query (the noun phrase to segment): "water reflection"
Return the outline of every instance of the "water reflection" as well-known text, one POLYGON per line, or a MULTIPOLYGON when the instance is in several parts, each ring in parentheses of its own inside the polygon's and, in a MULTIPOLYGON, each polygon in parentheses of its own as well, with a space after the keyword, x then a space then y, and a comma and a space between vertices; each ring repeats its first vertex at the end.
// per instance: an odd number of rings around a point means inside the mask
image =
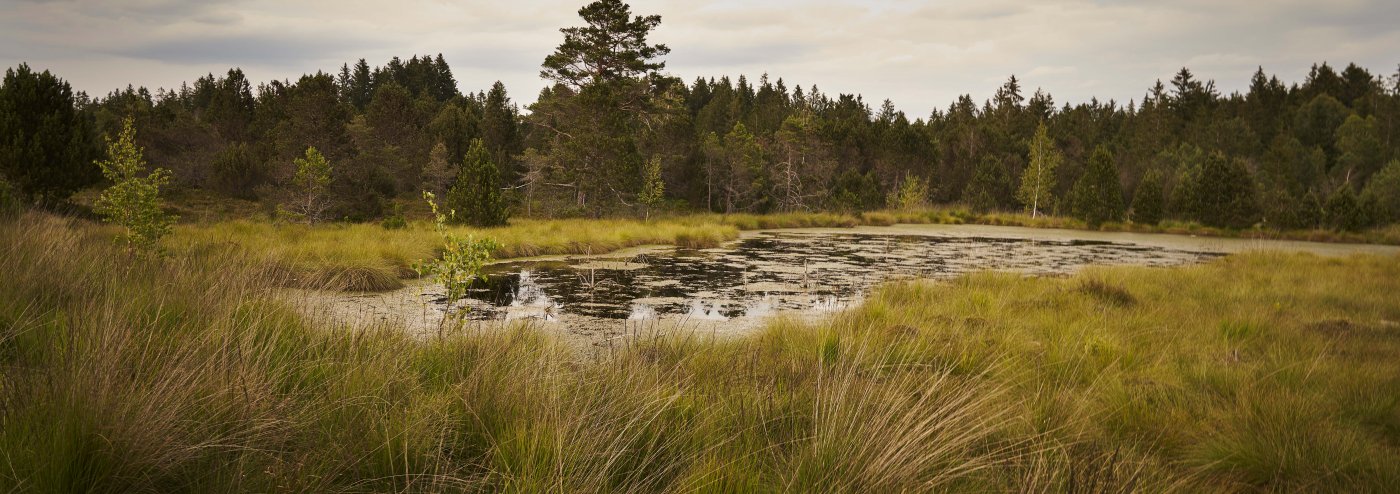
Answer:
POLYGON ((782 310, 833 312, 858 304, 869 290, 881 282, 903 278, 944 278, 975 270, 1010 270, 1036 275, 1066 273, 1090 264, 1176 265, 1197 262, 1215 255, 1120 243, 986 238, 781 232, 763 234, 723 249, 679 250, 634 258, 505 263, 491 267, 491 277, 470 293, 482 310, 474 311, 472 317, 509 320, 526 319, 553 321, 565 315, 642 321, 674 316, 703 321, 724 321, 739 317, 764 317, 782 310))

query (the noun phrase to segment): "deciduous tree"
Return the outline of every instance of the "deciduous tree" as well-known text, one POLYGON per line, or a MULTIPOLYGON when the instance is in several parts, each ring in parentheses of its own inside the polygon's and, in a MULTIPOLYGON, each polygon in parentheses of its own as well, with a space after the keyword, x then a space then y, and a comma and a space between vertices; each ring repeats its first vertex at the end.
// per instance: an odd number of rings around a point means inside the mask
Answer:
POLYGON ((176 218, 161 209, 159 196, 161 187, 169 182, 170 174, 168 170, 158 168, 147 173, 141 148, 135 144, 135 131, 132 119, 127 118, 116 140, 107 140, 107 159, 96 162, 103 174, 113 184, 101 193, 95 205, 95 211, 108 222, 120 226, 125 230, 118 238, 134 251, 151 252, 155 250, 159 239, 170 232, 176 218))
POLYGON ((1029 144, 1029 162, 1023 172, 1016 197, 1035 218, 1041 210, 1051 211, 1055 210, 1052 192, 1057 181, 1055 171, 1063 160, 1063 157, 1050 137, 1045 123, 1041 122, 1029 144))

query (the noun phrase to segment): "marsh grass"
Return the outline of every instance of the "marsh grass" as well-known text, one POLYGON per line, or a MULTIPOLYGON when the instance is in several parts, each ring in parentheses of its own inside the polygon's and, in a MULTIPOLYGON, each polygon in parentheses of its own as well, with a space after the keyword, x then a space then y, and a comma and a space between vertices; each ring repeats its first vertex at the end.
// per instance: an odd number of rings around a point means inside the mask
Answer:
MULTIPOLYGON (((901 224, 978 224, 1040 228, 1087 229, 1082 221, 1064 217, 998 212, 979 213, 958 205, 922 209, 878 211, 860 213, 696 214, 642 221, 623 219, 569 219, 547 220, 515 219, 507 226, 486 229, 454 227, 453 234, 491 237, 501 245, 492 254, 497 260, 550 255, 600 254, 643 245, 673 245, 690 249, 714 248, 739 237, 739 231, 787 228, 844 228, 901 224)), ((163 243, 166 249, 180 254, 230 246, 241 248, 260 268, 281 274, 278 278, 293 287, 347 291, 385 291, 403 287, 403 280, 416 277, 412 263, 440 255, 440 239, 426 221, 408 221, 400 228, 386 229, 376 224, 334 224, 311 226, 252 220, 234 220, 177 225, 174 234, 163 243)), ((1106 223, 1101 230, 1255 238, 1400 244, 1400 225, 1358 233, 1319 231, 1223 230, 1170 221, 1155 226, 1127 223, 1106 223)))
MULTIPOLYGON (((406 228, 389 230, 373 224, 337 224, 318 226, 239 220, 211 224, 179 225, 164 245, 174 253, 187 253, 220 246, 235 246, 263 268, 285 274, 281 278, 294 287, 351 291, 382 291, 402 287, 401 280, 414 278, 413 262, 439 255, 440 237, 424 222, 412 222, 406 228)), ((731 226, 713 223, 663 221, 647 223, 623 220, 581 220, 519 220, 509 226, 483 229, 455 227, 448 230, 454 234, 493 238, 500 246, 491 254, 499 259, 565 254, 602 253, 641 245, 674 244, 694 248, 710 248, 738 237, 738 230, 731 226)))
POLYGON ((1248 254, 1189 268, 1104 268, 1057 280, 985 272, 948 282, 907 282, 886 286, 860 306, 818 325, 780 318, 749 338, 714 339, 692 334, 640 338, 612 353, 587 358, 541 329, 522 326, 415 341, 393 326, 350 328, 308 318, 266 287, 281 283, 243 248, 207 246, 161 260, 123 257, 102 230, 34 213, 0 225, 0 418, 0 490, 23 492, 329 492, 554 491, 561 492, 908 491, 1017 492, 1385 491, 1400 480, 1400 298, 1400 258, 1325 259, 1306 255, 1248 254), (1134 303, 1112 303, 1122 290, 1134 303))

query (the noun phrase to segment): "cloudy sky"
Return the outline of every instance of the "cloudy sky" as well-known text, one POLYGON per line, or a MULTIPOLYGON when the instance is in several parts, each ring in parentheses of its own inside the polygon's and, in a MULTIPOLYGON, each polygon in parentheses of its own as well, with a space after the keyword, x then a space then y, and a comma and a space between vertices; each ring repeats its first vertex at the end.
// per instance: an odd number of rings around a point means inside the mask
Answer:
MULTIPOLYGON (((1325 60, 1340 66, 1352 61, 1389 76, 1400 63, 1400 0, 1057 0, 1035 1, 989 0, 856 0, 756 1, 632 0, 634 13, 664 16, 652 41, 669 44, 668 71, 682 77, 768 74, 807 86, 816 83, 825 93, 860 92, 874 105, 886 97, 912 116, 922 116, 967 92, 980 102, 1012 73, 1029 88, 1043 87, 1061 103, 1099 99, 1139 99, 1154 79, 1167 79, 1182 65, 1214 81, 1226 93, 1244 88, 1257 65, 1287 81, 1300 81, 1312 63, 1325 60)), ((501 79, 518 102, 529 103, 543 84, 538 77, 539 63, 561 40, 558 28, 578 24, 576 10, 585 0, 448 1, 444 0, 363 1, 359 0, 0 0, 0 66, 28 62, 35 69, 50 69, 92 95, 127 85, 172 87, 206 73, 242 67, 254 81, 290 78, 364 57, 375 66, 394 56, 443 53, 464 91, 475 91, 501 79)))

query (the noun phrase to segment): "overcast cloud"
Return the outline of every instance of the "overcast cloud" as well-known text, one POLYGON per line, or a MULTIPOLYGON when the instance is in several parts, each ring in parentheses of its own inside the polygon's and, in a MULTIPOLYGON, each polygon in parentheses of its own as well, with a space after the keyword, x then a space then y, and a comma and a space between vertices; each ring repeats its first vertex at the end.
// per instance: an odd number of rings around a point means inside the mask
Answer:
MULTIPOLYGON (((967 92, 980 102, 1012 73, 1029 89, 1045 88, 1061 103, 1099 99, 1138 100, 1155 79, 1167 80, 1182 65, 1215 82, 1224 93, 1243 89, 1257 65, 1289 82, 1301 81, 1312 62, 1355 63, 1389 76, 1400 63, 1400 3, 1395 0, 1290 0, 962 1, 736 1, 634 0, 633 12, 664 16, 651 40, 669 44, 668 71, 689 81, 696 77, 745 74, 754 79, 765 72, 789 84, 818 85, 825 93, 860 93, 874 105, 886 97, 912 116, 923 116, 967 92)), ((518 102, 529 103, 544 84, 538 77, 539 63, 560 42, 559 28, 580 23, 575 12, 586 0, 449 1, 439 0, 362 1, 229 0, 0 0, 0 65, 28 62, 35 69, 49 69, 93 95, 128 85, 169 88, 204 74, 241 66, 252 80, 289 79, 318 70, 332 71, 361 57, 378 66, 392 57, 443 53, 464 91, 476 91, 501 79, 518 102)))

